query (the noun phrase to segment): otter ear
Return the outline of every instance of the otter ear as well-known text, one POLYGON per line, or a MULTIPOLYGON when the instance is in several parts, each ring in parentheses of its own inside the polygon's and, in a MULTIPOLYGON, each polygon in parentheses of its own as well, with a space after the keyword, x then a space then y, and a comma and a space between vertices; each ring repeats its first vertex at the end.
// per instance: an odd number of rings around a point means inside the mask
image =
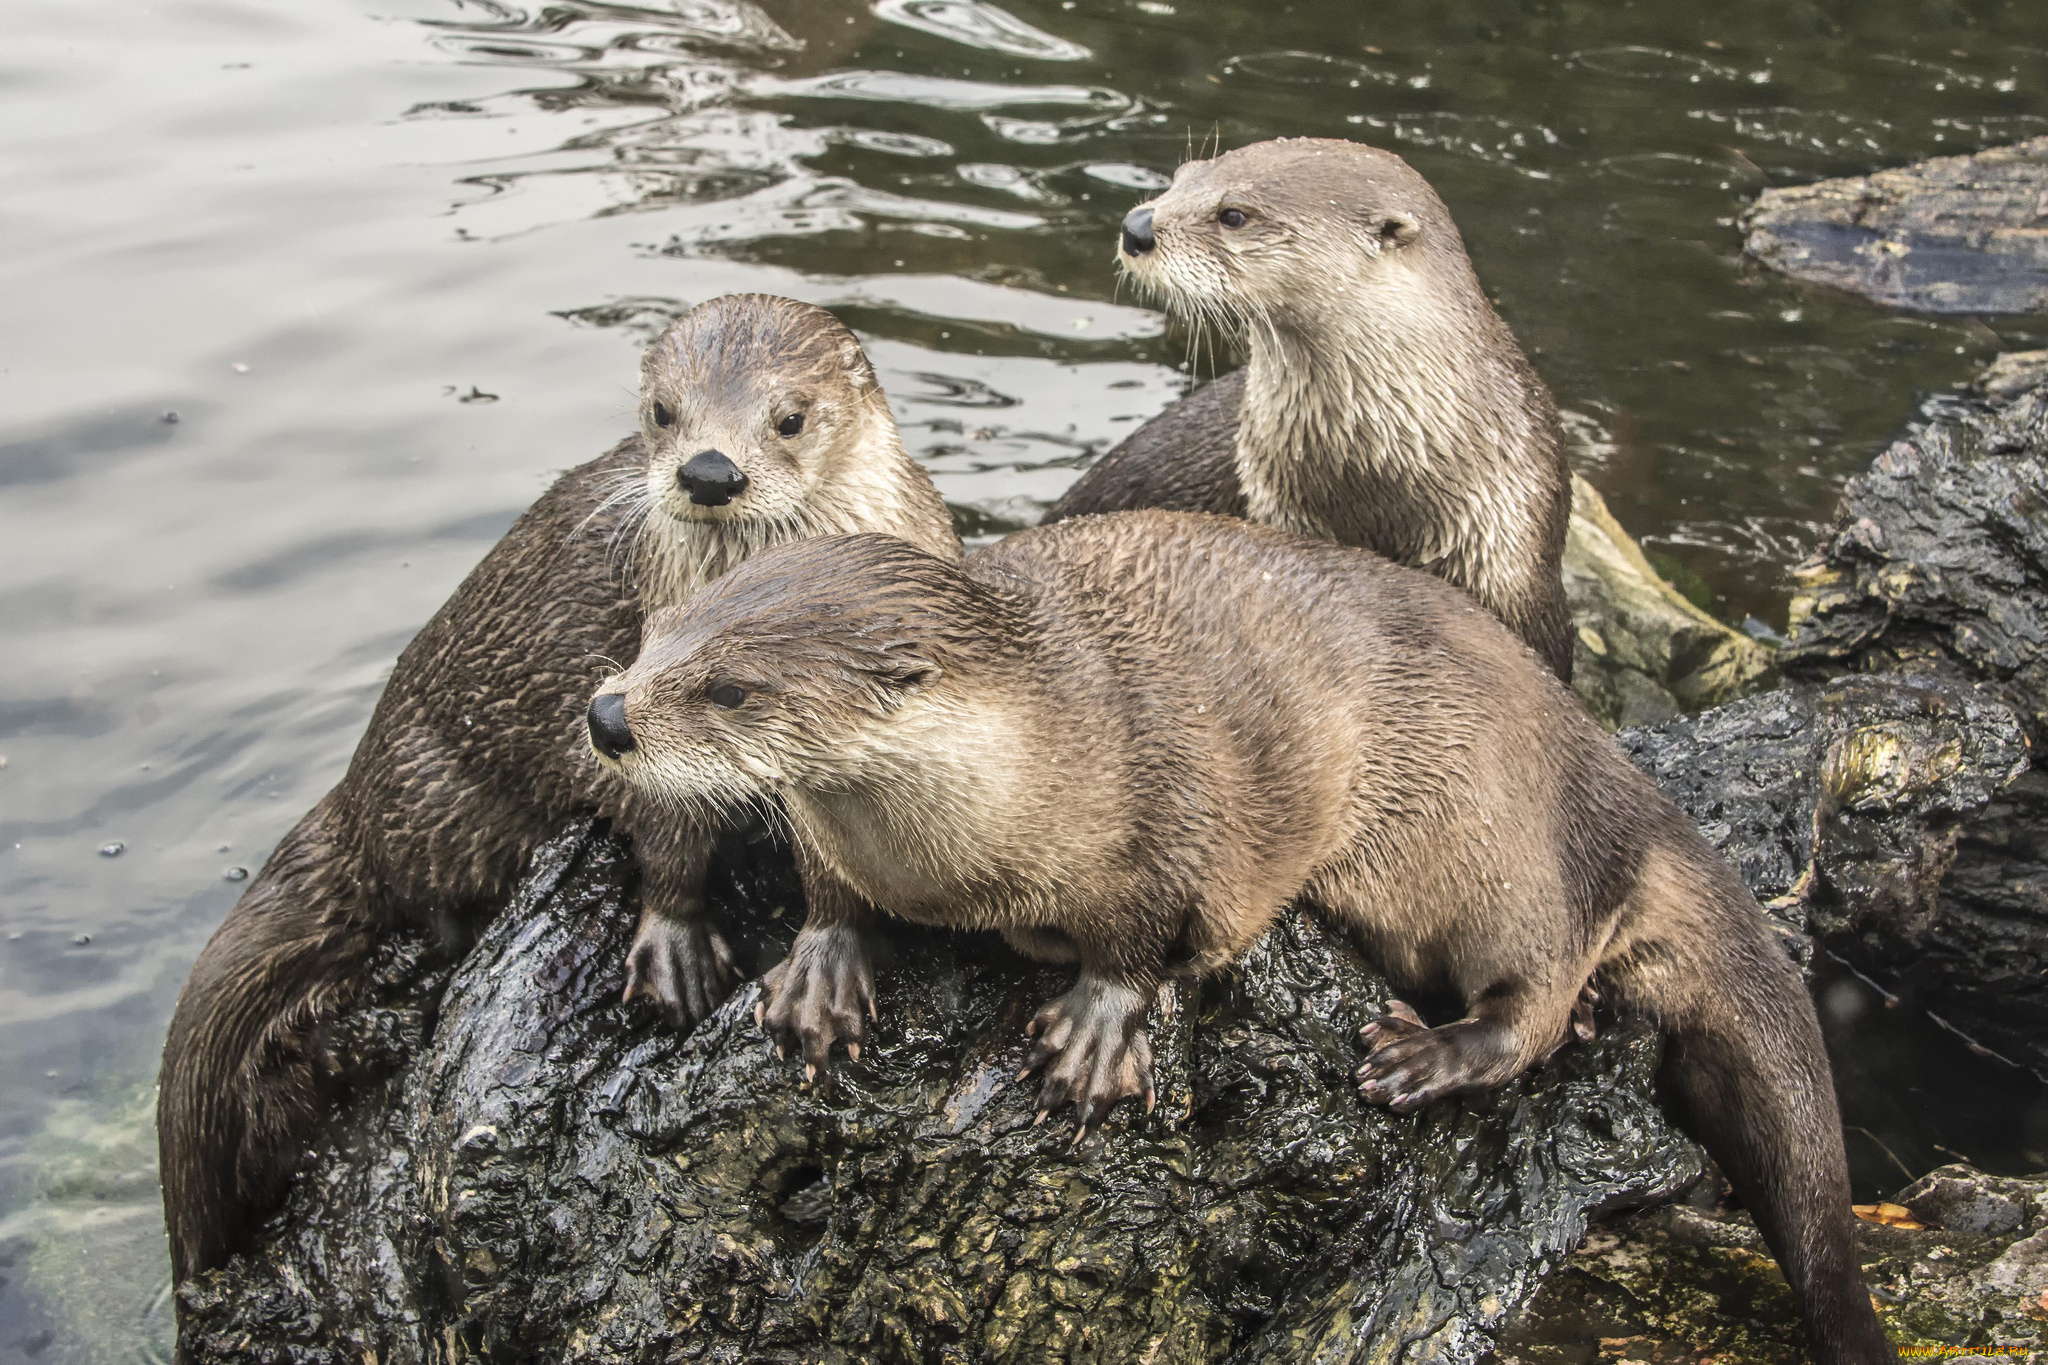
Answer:
POLYGON ((1369 222, 1369 228, 1383 249, 1398 249, 1413 244, 1422 234, 1421 224, 1412 216, 1397 212, 1390 212, 1376 217, 1369 222))
POLYGON ((878 387, 878 379, 867 356, 857 340, 848 337, 840 344, 840 359, 842 367, 858 391, 865 395, 878 387))
POLYGON ((932 686, 943 677, 943 668, 934 660, 922 655, 904 654, 892 658, 888 664, 876 671, 877 678, 894 693, 906 694, 932 686))

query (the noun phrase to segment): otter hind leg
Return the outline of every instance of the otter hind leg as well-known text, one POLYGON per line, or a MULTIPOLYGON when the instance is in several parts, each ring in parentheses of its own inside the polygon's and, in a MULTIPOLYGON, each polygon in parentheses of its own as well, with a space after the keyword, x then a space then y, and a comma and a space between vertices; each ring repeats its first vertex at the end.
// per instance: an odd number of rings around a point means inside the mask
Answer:
POLYGON ((164 1047, 157 1112, 163 1195, 175 1282, 216 1267, 246 1246, 257 1225, 273 1209, 305 1152, 330 1094, 333 1079, 319 1054, 319 1030, 351 1002, 373 941, 371 909, 360 898, 358 879, 337 850, 324 800, 287 835, 202 951, 178 997, 164 1047))
POLYGON ((1580 997, 1578 991, 1559 999, 1559 992, 1528 983, 1507 982, 1482 993, 1465 1018, 1431 1029, 1403 1001, 1390 1001, 1387 1015, 1362 1027, 1360 1037, 1370 1054, 1356 1075, 1365 1099, 1407 1113, 1444 1099, 1503 1085, 1554 1051, 1566 1033, 1580 997))
POLYGON ((1148 1114, 1156 1103, 1151 1046, 1146 1025, 1153 994, 1140 988, 1084 972, 1074 988, 1040 1009, 1026 1029, 1036 1041, 1017 1079, 1042 1072, 1038 1123, 1057 1107, 1071 1104, 1076 1112, 1076 1146, 1124 1098, 1142 1098, 1148 1114))

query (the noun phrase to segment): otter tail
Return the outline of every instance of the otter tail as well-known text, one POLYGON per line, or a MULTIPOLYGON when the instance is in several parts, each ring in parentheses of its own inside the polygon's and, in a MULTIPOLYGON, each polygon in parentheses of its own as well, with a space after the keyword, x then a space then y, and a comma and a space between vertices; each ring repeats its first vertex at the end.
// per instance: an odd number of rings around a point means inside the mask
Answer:
POLYGON ((324 801, 291 831, 206 946, 180 994, 165 1044, 158 1103, 161 1175, 175 1284, 215 1267, 246 1246, 256 1226, 280 1198, 329 1096, 330 1076, 317 1051, 316 1029, 343 1005, 374 940, 369 914, 354 877, 341 871, 324 801))
POLYGON ((1703 848, 1678 877, 1649 876, 1639 889, 1647 932, 1607 972, 1621 996, 1662 1024, 1668 1042, 1661 1080, 1684 1123, 1722 1167, 1762 1232, 1800 1304, 1814 1358, 1822 1365, 1894 1365, 1898 1358, 1875 1314, 1857 1252, 1841 1123, 1820 1030, 1806 987, 1748 892, 1724 863, 1703 848))

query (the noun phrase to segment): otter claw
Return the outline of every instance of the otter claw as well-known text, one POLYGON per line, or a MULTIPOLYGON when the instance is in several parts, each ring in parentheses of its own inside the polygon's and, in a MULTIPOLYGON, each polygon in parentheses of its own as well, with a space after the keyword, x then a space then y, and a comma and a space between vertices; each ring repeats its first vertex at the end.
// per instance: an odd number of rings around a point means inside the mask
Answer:
POLYGON ((1148 1113, 1156 1103, 1151 1047, 1144 1023, 1154 993, 1084 975, 1074 989, 1041 1009, 1026 1030, 1036 1040, 1018 1076, 1019 1081, 1039 1072, 1042 1085, 1037 1125, 1051 1112, 1071 1103, 1081 1137, 1098 1125, 1124 1097, 1146 1100, 1148 1113))
POLYGON ((643 910, 626 961, 626 981, 621 999, 624 1004, 643 998, 651 1002, 672 1027, 685 1028, 710 1015, 728 994, 739 974, 731 950, 717 930, 698 917, 677 918, 652 910, 643 910))
POLYGON ((1456 1095, 1491 1088, 1506 1079, 1495 1064, 1505 1049, 1500 1025, 1471 1018, 1434 1028, 1403 1026, 1385 1029, 1373 1043, 1370 1056, 1356 1074, 1363 1098, 1404 1114, 1456 1095))
POLYGON ((804 928, 793 945, 789 956, 764 976, 762 997, 756 1008, 756 1019, 775 1041, 779 1060, 795 1055, 804 1062, 805 1084, 815 1083, 828 1070, 833 1044, 845 1044, 849 1059, 858 1060, 864 1040, 863 1005, 871 1018, 875 1014, 872 973, 863 934, 851 926, 804 928))

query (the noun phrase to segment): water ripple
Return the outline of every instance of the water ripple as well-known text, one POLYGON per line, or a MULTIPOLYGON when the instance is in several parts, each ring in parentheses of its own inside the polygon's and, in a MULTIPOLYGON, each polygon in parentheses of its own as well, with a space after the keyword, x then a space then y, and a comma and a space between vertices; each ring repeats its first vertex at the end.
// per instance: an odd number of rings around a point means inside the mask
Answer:
POLYGON ((1087 47, 1050 35, 981 0, 875 0, 874 13, 885 20, 981 49, 1041 60, 1080 61, 1093 55, 1087 47))
POLYGON ((1287 50, 1230 57, 1222 65, 1226 75, 1243 75, 1284 84, 1338 85, 1355 88, 1367 84, 1400 84, 1402 77, 1341 56, 1309 51, 1287 50))
POLYGON ((1568 65, 1605 75, 1637 80, 1680 80, 1696 82, 1709 78, 1723 80, 1742 79, 1741 70, 1692 55, 1652 46, 1623 45, 1584 50, 1572 53, 1565 60, 1568 65))
POLYGON ((1348 115, 1347 122, 1390 135, 1395 141, 1428 147, 1517 169, 1538 178, 1548 173, 1525 164, 1563 143, 1558 132, 1541 123, 1484 115, 1443 112, 1389 115, 1348 115))
POLYGON ((757 98, 797 98, 840 99, 900 103, 956 111, 977 111, 1031 105, 1061 105, 1124 109, 1130 102, 1118 92, 1100 87, 1065 85, 1010 85, 882 70, 853 70, 796 79, 762 75, 744 82, 745 92, 757 98))

